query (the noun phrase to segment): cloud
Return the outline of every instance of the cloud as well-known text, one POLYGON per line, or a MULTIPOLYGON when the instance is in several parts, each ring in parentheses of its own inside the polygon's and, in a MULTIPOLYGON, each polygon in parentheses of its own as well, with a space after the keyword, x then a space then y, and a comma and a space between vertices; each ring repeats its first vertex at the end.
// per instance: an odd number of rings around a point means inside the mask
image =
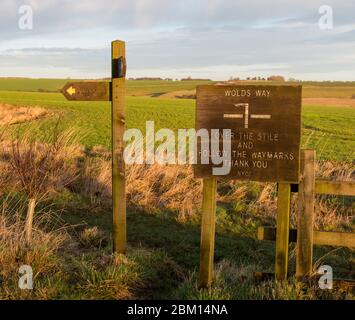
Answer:
MULTIPOLYGON (((319 18, 318 7, 323 4, 324 0, 305 0, 293 1, 275 0, 266 2, 262 0, 237 1, 233 0, 182 0, 178 1, 156 0, 94 0, 83 0, 79 1, 65 0, 2 0, 0 15, 0 26, 6 29, 12 29, 17 27, 18 9, 22 4, 30 4, 33 8, 38 32, 61 32, 75 28, 84 28, 96 26, 121 28, 127 30, 156 27, 177 26, 223 25, 234 24, 250 26, 261 21, 276 20, 282 18, 297 17, 316 20, 319 18)), ((353 21, 354 6, 345 0, 330 0, 327 4, 332 6, 338 23, 353 21)))
POLYGON ((3 74, 7 70, 12 70, 17 77, 22 70, 22 76, 33 76, 34 70, 36 77, 47 77, 52 76, 69 77, 104 77, 109 76, 110 64, 110 55, 109 50, 99 49, 65 48, 26 48, 22 49, 12 49, 4 51, 0 55, 0 69, 3 74), (61 74, 63 71, 68 73, 61 74))
POLYGON ((294 1, 274 0, 270 1, 256 0, 241 1, 229 0, 182 0, 178 1, 156 0, 83 0, 79 1, 65 0, 1 0, 0 23, 0 71, 9 75, 23 71, 26 76, 45 75, 48 69, 48 76, 56 75, 89 77, 107 76, 110 69, 110 41, 118 38, 127 40, 127 52, 130 72, 135 75, 156 75, 160 72, 169 77, 203 75, 210 78, 223 79, 233 76, 251 76, 276 72, 289 75, 307 77, 311 75, 318 79, 337 77, 343 73, 345 79, 355 79, 353 56, 349 53, 354 51, 354 28, 355 5, 346 0, 330 0, 326 2, 333 7, 335 28, 331 30, 320 30, 318 26, 318 8, 323 4, 323 0, 304 0, 294 1), (34 14, 34 28, 31 32, 18 30, 18 7, 23 4, 31 4, 34 14))

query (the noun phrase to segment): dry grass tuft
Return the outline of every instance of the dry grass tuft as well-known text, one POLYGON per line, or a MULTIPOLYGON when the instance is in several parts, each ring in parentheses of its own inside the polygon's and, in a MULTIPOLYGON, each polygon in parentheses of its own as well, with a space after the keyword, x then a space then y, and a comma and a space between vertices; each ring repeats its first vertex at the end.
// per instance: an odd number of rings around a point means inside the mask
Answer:
POLYGON ((0 207, 0 277, 2 285, 0 283, 0 299, 7 295, 10 297, 14 294, 13 290, 17 289, 17 283, 13 282, 18 278, 18 273, 20 265, 30 265, 33 269, 35 279, 47 276, 55 272, 59 272, 60 265, 57 255, 58 250, 68 241, 68 235, 63 231, 59 232, 45 232, 40 229, 44 221, 42 216, 42 220, 35 220, 33 231, 32 241, 30 245, 26 242, 24 231, 24 223, 18 211, 13 211, 3 202, 0 207))
POLYGON ((202 186, 200 181, 193 178, 193 174, 191 167, 174 165, 164 166, 155 164, 151 165, 132 165, 127 168, 127 199, 132 206, 147 212, 153 213, 159 210, 167 210, 178 214, 178 218, 183 221, 194 214, 198 205, 200 204, 202 186))
POLYGON ((9 125, 27 122, 44 118, 49 116, 52 114, 44 108, 40 107, 29 107, 17 106, 6 104, 0 104, 0 125, 9 125))
POLYGON ((331 180, 338 181, 353 181, 355 178, 355 166, 353 163, 349 163, 330 161, 317 161, 316 166, 316 175, 317 179, 331 180))
POLYGON ((96 227, 86 228, 80 233, 80 237, 79 238, 80 242, 84 247, 91 248, 91 247, 100 248, 103 246, 107 245, 108 240, 102 231, 98 229, 98 227, 94 226, 96 227))
POLYGON ((6 179, 7 183, 15 188, 20 188, 30 198, 34 198, 39 199, 52 192, 59 191, 74 181, 77 177, 77 163, 78 159, 82 154, 81 148, 71 143, 75 136, 73 131, 69 131, 59 134, 54 134, 52 143, 40 143, 32 139, 30 131, 22 136, 10 141, 4 141, 0 143, 0 164, 3 169, 2 173, 6 179))
POLYGON ((89 158, 85 158, 82 168, 79 173, 79 178, 73 189, 90 198, 91 204, 95 206, 100 206, 107 207, 111 206, 112 201, 111 198, 112 193, 111 168, 111 161, 98 157, 93 158, 87 157, 89 158))
MULTIPOLYGON (((110 153, 102 147, 96 147, 89 151, 84 152, 82 147, 73 143, 73 132, 62 134, 55 134, 52 143, 46 144, 34 142, 27 136, 13 141, 0 143, 0 167, 2 174, 0 180, 0 194, 11 186, 14 190, 25 190, 29 196, 41 190, 41 194, 55 194, 68 187, 71 192, 83 195, 89 199, 92 206, 109 209, 111 205, 111 162, 110 153)), ((129 206, 148 213, 167 212, 175 214, 178 220, 183 221, 198 216, 201 207, 202 189, 201 179, 194 179, 191 166, 163 165, 154 164, 152 165, 129 165, 126 170, 127 180, 127 201, 129 206)), ((217 200, 222 204, 233 203, 238 206, 236 213, 243 213, 251 215, 268 222, 276 220, 276 185, 269 183, 253 183, 233 181, 220 181, 217 200)), ((340 201, 329 201, 335 197, 323 196, 317 197, 316 212, 316 228, 330 228, 342 227, 349 228, 351 221, 349 209, 339 205, 340 201)), ((327 161, 317 161, 316 170, 317 179, 349 181, 353 181, 355 177, 354 165, 347 163, 342 163, 327 161)), ((297 195, 292 198, 292 211, 291 222, 295 226, 297 205, 297 195)))
MULTIPOLYGON (((174 213, 179 221, 184 221, 197 215, 201 207, 202 193, 202 184, 200 179, 194 179, 191 166, 163 165, 154 164, 152 165, 129 165, 126 170, 127 184, 126 188, 128 205, 139 210, 149 213, 154 213, 163 211, 174 213)), ((252 186, 249 182, 227 181, 220 181, 217 199, 219 203, 247 203, 241 208, 247 213, 251 213, 265 221, 276 221, 277 197, 276 184, 270 183, 256 183, 252 186), (258 191, 252 190, 253 186, 258 191)), ((98 148, 92 152, 93 156, 86 158, 80 173, 79 185, 74 188, 90 198, 93 205, 111 207, 111 161, 107 152, 98 148)), ((348 228, 351 223, 348 209, 336 203, 331 203, 332 196, 318 196, 316 203, 316 228, 327 228, 344 227, 348 228)), ((350 181, 354 179, 354 166, 350 164, 325 161, 317 161, 316 170, 317 179, 350 181)), ((292 196, 291 225, 296 226, 297 196, 292 196)))

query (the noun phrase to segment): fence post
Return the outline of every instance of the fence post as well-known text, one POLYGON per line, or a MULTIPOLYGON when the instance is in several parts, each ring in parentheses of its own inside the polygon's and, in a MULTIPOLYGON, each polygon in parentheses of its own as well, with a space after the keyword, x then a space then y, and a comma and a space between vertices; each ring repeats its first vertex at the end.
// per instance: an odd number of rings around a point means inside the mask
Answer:
POLYGON ((126 249, 126 204, 125 181, 125 166, 123 157, 124 145, 123 137, 125 128, 125 75, 126 71, 125 52, 125 42, 121 41, 112 41, 112 111, 112 183, 113 215, 113 251, 119 253, 125 253, 126 249))
POLYGON ((212 177, 203 179, 203 201, 202 212, 201 235, 200 262, 200 287, 205 288, 210 287, 212 281, 213 273, 214 254, 215 232, 215 222, 216 204, 217 182, 216 178, 212 177))
POLYGON ((301 150, 301 177, 299 185, 298 206, 297 229, 296 265, 296 277, 300 279, 306 276, 310 276, 312 272, 313 244, 314 209, 315 189, 315 150, 301 150))
POLYGON ((33 221, 34 213, 36 205, 36 199, 32 198, 30 200, 29 198, 27 213, 25 227, 25 236, 27 244, 30 244, 32 240, 32 235, 33 221))
POLYGON ((277 215, 276 242, 275 274, 276 280, 283 280, 287 279, 288 259, 289 232, 290 210, 291 186, 289 183, 278 183, 277 215))

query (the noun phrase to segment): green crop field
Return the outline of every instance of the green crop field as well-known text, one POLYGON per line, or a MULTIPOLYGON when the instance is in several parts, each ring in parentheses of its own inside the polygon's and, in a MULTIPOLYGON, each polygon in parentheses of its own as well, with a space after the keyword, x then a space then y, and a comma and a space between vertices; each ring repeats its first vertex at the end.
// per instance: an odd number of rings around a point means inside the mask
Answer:
MULTIPOLYGON (((127 80, 127 94, 132 96, 153 95, 159 96, 161 94, 177 91, 191 90, 195 89, 196 85, 213 83, 208 81, 179 81, 135 80, 127 80)), ((0 78, 0 91, 13 91, 36 92, 59 92, 68 81, 79 81, 81 80, 65 79, 39 79, 17 78, 0 78)), ((303 88, 303 98, 351 98, 355 93, 355 82, 302 82, 303 88)), ((267 82, 250 82, 254 84, 271 84, 267 82)))
POLYGON ((17 91, 30 91, 28 92, 37 91, 51 91, 55 92, 60 90, 68 80, 62 79, 38 79, 16 78, 0 78, 0 90, 17 91))
MULTIPOLYGON (((0 102, 11 104, 29 106, 40 106, 50 109, 54 115, 50 117, 27 124, 11 126, 12 129, 24 128, 30 125, 39 137, 53 127, 59 116, 61 116, 60 126, 64 129, 73 129, 78 132, 82 144, 90 148, 96 145, 102 145, 109 148, 110 144, 110 104, 103 102, 74 102, 66 101, 62 95, 57 93, 44 93, 22 92, 0 91, 0 102)), ((319 158, 324 159, 346 161, 353 161, 355 146, 355 107, 341 107, 304 105, 302 113, 303 128, 302 137, 302 143, 304 148, 314 148, 317 152, 319 158)), ((127 96, 127 128, 138 128, 144 130, 146 121, 154 119, 156 128, 169 128, 175 130, 179 128, 194 128, 194 100, 182 99, 159 99, 148 97, 135 97, 127 96)))
MULTIPOLYGON (((130 95, 138 95, 136 96, 145 95, 160 94, 175 91, 195 89, 195 85, 213 83, 209 81, 177 81, 137 80, 139 81, 131 80, 127 80, 127 94, 130 95)), ((0 78, 0 91, 10 91, 33 92, 59 92, 68 81, 83 81, 85 80, 63 79, 38 79, 16 78, 0 78)))

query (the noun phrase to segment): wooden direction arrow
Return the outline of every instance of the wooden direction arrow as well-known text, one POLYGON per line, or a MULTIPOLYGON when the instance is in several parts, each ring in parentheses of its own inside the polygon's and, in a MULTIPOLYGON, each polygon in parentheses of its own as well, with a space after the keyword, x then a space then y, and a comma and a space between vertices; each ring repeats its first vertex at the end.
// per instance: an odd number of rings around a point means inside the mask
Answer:
POLYGON ((62 94, 66 97, 67 100, 82 101, 111 101, 111 96, 110 92, 111 90, 111 83, 102 81, 100 82, 92 82, 88 81, 86 82, 68 82, 62 90, 62 94))

